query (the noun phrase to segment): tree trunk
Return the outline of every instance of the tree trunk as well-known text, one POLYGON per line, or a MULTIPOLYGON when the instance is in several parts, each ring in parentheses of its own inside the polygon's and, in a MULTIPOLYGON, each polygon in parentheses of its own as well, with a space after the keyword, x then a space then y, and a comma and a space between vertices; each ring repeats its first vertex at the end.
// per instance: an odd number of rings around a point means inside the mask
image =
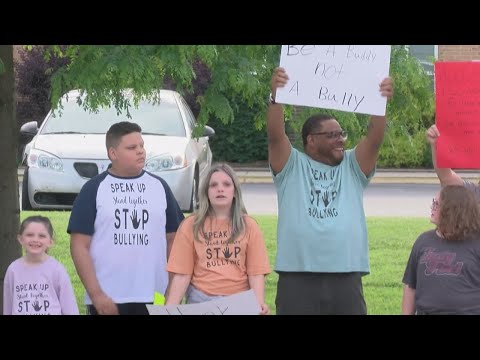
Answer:
POLYGON ((1 159, 0 164, 0 262, 0 291, 1 295, 0 300, 0 312, 3 313, 3 285, 5 273, 10 263, 21 256, 21 247, 16 239, 19 223, 19 199, 17 169, 16 157, 17 151, 17 147, 18 131, 15 119, 15 93, 13 61, 13 45, 0 45, 0 59, 3 64, 4 70, 0 75, 0 155, 1 159))

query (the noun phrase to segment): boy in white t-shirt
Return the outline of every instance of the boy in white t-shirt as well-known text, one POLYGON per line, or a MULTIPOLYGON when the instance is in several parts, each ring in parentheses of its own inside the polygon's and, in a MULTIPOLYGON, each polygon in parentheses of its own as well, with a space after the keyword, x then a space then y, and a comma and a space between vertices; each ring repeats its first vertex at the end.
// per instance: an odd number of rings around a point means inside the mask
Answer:
POLYGON ((166 269, 167 257, 178 227, 184 217, 170 188, 164 180, 144 170, 146 154, 140 128, 136 123, 121 122, 111 126, 106 135, 106 145, 111 165, 106 171, 89 180, 83 187, 74 203, 67 231, 71 236, 71 254, 78 273, 86 290, 85 300, 89 314, 149 314, 145 304, 152 304, 155 291, 164 292, 168 283, 168 275, 166 269))

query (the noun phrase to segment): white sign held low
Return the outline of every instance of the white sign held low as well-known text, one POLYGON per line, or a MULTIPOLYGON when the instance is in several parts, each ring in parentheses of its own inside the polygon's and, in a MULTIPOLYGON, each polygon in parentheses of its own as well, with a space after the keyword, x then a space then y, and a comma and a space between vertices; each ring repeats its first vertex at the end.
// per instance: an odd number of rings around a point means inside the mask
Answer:
POLYGON ((146 305, 150 315, 259 315, 261 308, 257 301, 256 297, 252 289, 244 292, 210 301, 196 304, 180 305, 168 305, 164 306, 152 305, 146 305))
POLYGON ((381 96, 379 86, 383 79, 389 76, 391 45, 282 45, 280 64, 286 71, 290 79, 286 86, 277 90, 276 101, 280 103, 338 110, 350 112, 384 116, 386 111, 386 98, 381 96))

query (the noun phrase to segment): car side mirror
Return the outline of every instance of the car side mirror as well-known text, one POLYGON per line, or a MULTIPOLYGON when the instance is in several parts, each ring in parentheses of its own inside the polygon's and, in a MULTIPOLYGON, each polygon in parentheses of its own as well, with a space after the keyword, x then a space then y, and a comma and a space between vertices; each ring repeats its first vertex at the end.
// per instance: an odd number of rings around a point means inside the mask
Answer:
POLYGON ((20 131, 20 137, 21 143, 28 143, 38 132, 38 125, 36 121, 32 121, 26 123, 21 126, 20 131))
POLYGON ((203 135, 205 138, 205 136, 210 138, 211 137, 215 135, 215 131, 212 127, 206 126, 205 127, 203 135))

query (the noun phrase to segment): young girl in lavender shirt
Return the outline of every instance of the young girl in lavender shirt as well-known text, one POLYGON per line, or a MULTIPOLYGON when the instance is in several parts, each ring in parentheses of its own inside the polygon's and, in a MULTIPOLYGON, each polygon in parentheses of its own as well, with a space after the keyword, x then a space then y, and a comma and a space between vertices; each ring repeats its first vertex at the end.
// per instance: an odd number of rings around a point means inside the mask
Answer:
POLYGON ((48 249, 53 245, 53 228, 49 219, 41 216, 32 216, 25 219, 20 226, 17 238, 24 250, 25 255, 11 263, 6 272, 4 283, 3 315, 78 315, 79 312, 74 293, 68 274, 62 264, 47 254, 48 249))

